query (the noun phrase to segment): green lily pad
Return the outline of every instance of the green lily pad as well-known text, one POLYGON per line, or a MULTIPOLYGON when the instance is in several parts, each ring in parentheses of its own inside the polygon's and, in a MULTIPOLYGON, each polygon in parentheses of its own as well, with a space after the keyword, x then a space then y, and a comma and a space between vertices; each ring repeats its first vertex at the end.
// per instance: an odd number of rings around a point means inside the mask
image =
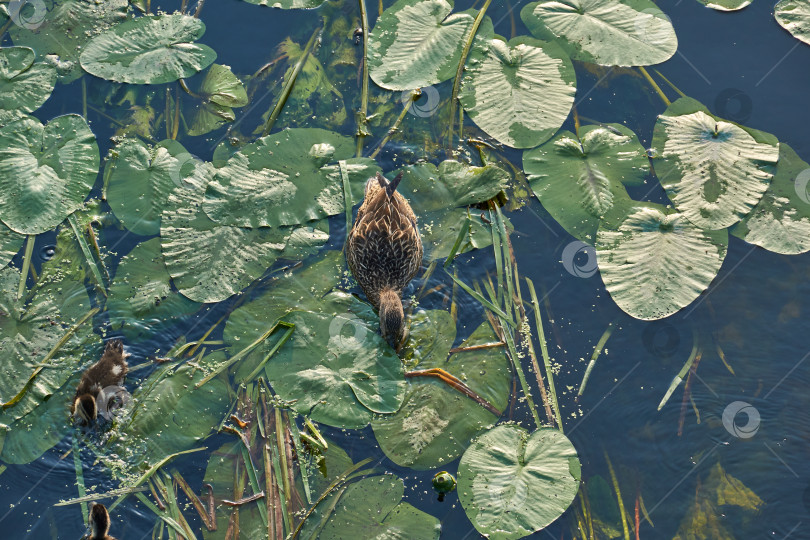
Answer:
POLYGON ((50 96, 56 81, 56 70, 51 66, 38 62, 34 62, 36 55, 32 49, 25 47, 0 48, 0 108, 7 110, 17 110, 25 112, 31 112, 39 108, 50 96))
POLYGON ((779 143, 779 159, 772 183, 760 201, 746 217, 731 229, 731 234, 748 242, 777 253, 788 255, 803 253, 810 250, 810 190, 807 185, 810 181, 810 165, 804 161, 786 143, 779 143))
POLYGON ((160 233, 161 214, 173 189, 184 184, 185 178, 194 172, 196 158, 189 154, 181 144, 173 140, 165 140, 154 146, 149 145, 136 138, 125 138, 110 152, 104 177, 108 178, 107 199, 112 211, 127 229, 139 235, 150 236, 160 233))
POLYGON ((702 4, 717 11, 727 12, 730 11, 736 11, 744 8, 751 4, 752 0, 697 0, 702 4))
MULTIPOLYGON (((474 436, 484 428, 496 422, 498 418, 485 407, 434 377, 412 377, 409 381, 402 407, 396 414, 377 417, 371 423, 380 448, 391 460, 399 465, 421 470, 436 468, 457 458, 474 436)), ((436 347, 430 338, 424 344, 419 325, 412 322, 410 342, 420 360, 414 369, 421 370, 440 368, 457 377, 481 397, 501 411, 506 409, 511 389, 512 370, 503 348, 492 348, 456 353, 446 357, 451 345, 443 343, 436 347)), ((443 311, 431 311, 429 315, 432 325, 442 337, 452 338, 455 334, 454 324, 448 313, 443 311)), ((488 323, 483 323, 460 347, 466 347, 499 341, 488 323)))
POLYGON ((133 250, 122 258, 110 287, 107 304, 111 328, 122 331, 128 342, 143 339, 148 339, 178 319, 196 311, 201 306, 172 290, 170 278, 165 266, 159 238, 154 238, 136 246, 133 250))
POLYGON ((194 43, 205 31, 205 24, 197 18, 181 14, 138 17, 121 23, 87 43, 80 57, 82 67, 89 73, 108 80, 137 84, 160 84, 191 76, 213 63, 217 54, 208 46, 194 43))
POLYGON ((296 400, 292 406, 299 413, 309 415, 313 420, 332 426, 350 429, 359 429, 369 424, 373 413, 391 413, 396 411, 402 403, 405 383, 400 359, 379 334, 374 314, 368 305, 345 293, 333 293, 325 298, 319 312, 294 311, 284 318, 296 326, 291 338, 266 365, 267 378, 276 393, 284 400, 296 400))
POLYGON ((318 7, 327 0, 245 0, 247 3, 281 9, 313 9, 318 7))
POLYGON ((241 81, 234 75, 229 67, 212 63, 197 93, 204 100, 195 113, 188 131, 188 135, 195 136, 206 134, 235 119, 232 109, 247 105, 248 99, 246 91, 241 81))
POLYGON ((479 437, 464 453, 459 463, 458 476, 458 489, 459 499, 468 517, 478 531, 491 539, 518 539, 542 529, 560 517, 574 500, 579 488, 581 468, 577 453, 570 441, 558 430, 551 428, 541 428, 530 435, 523 427, 511 424, 498 426, 479 437))
POLYGON ((655 161, 656 172, 675 207, 697 226, 708 229, 718 229, 731 226, 747 214, 760 200, 770 184, 778 157, 778 142, 773 136, 744 128, 711 115, 701 104, 689 98, 681 98, 675 102, 659 117, 654 130, 653 145, 661 159, 655 161))
POLYGON ((556 132, 567 118, 573 104, 576 91, 576 78, 572 64, 565 52, 557 45, 525 37, 519 37, 507 42, 497 38, 490 40, 486 51, 472 51, 470 66, 464 77, 459 99, 466 112, 475 123, 488 134, 503 143, 516 148, 531 148, 544 142, 556 132))
POLYGON ((161 242, 165 263, 175 285, 182 294, 191 300, 204 303, 221 301, 235 294, 264 273, 281 256, 292 230, 264 227, 251 229, 221 225, 209 219, 202 209, 205 187, 216 172, 209 163, 198 163, 193 174, 184 180, 190 187, 177 187, 170 195, 162 216, 161 231, 161 242))
POLYGON ((650 167, 646 154, 637 137, 630 129, 615 123, 603 126, 592 125, 580 127, 580 138, 570 132, 562 132, 540 147, 524 152, 523 165, 529 183, 535 195, 556 221, 571 235, 586 243, 594 244, 600 220, 616 206, 631 203, 624 186, 641 184, 650 167))
POLYGON ((220 224, 244 227, 257 227, 294 225, 344 212, 342 184, 331 179, 320 170, 327 162, 348 158, 355 152, 351 139, 326 130, 312 128, 290 129, 264 137, 245 147, 231 157, 223 167, 217 170, 214 179, 207 187, 202 207, 208 217, 220 224))
MULTIPOLYGON (((398 0, 384 11, 369 34, 368 64, 370 77, 381 87, 391 90, 409 90, 437 84, 455 76, 461 58, 462 48, 472 27, 474 17, 466 13, 451 14, 453 3, 448 0, 398 0)), ((480 35, 492 35, 491 20, 479 29, 480 35)))
POLYGON ((796 38, 805 43, 810 44, 810 4, 802 0, 780 0, 774 8, 774 14, 776 21, 796 38))
MULTIPOLYGON (((452 209, 423 213, 418 216, 420 231, 423 243, 425 260, 432 261, 448 257, 468 217, 468 208, 454 208, 452 209)), ((470 211, 470 226, 459 247, 456 252, 457 255, 492 245, 491 224, 484 221, 481 216, 485 213, 480 211, 470 211)), ((506 225, 509 230, 513 229, 509 220, 505 218, 506 225)))
POLYGON ((38 25, 12 25, 9 32, 15 45, 31 47, 40 59, 50 63, 56 67, 61 82, 68 83, 78 78, 83 74, 79 61, 79 55, 89 40, 114 26, 127 20, 128 0, 109 0, 102 2, 82 0, 43 0, 39 2, 27 2, 28 6, 33 6, 36 12, 38 7, 44 8, 44 17, 38 25))
POLYGON ((726 255, 728 235, 726 230, 711 231, 698 228, 683 215, 656 205, 638 203, 630 208, 616 228, 608 227, 604 221, 597 234, 596 251, 599 270, 608 292, 619 307, 633 317, 645 320, 655 320, 669 316, 691 303, 706 289, 717 274, 726 255))
POLYGON ((8 228, 4 224, 0 223, 0 266, 6 266, 19 251, 22 246, 25 236, 17 233, 8 228))
POLYGON ((641 66, 658 64, 667 60, 674 55, 677 49, 677 37, 668 17, 650 0, 543 0, 528 4, 521 12, 521 18, 532 33, 538 38, 551 41, 556 40, 571 57, 580 61, 609 66, 641 66))
POLYGON ((37 234, 53 229, 74 211, 80 207, 92 188, 99 170, 99 152, 95 137, 82 117, 77 115, 66 115, 52 119, 45 127, 32 116, 0 127, 0 190, 4 195, 0 200, 0 218, 10 229, 23 234, 37 234))
POLYGON ((302 226, 293 228, 287 243, 284 249, 279 258, 291 260, 302 260, 316 253, 329 239, 329 224, 328 219, 323 219, 313 223, 311 226, 302 226))
POLYGON ((494 197, 500 192, 505 189, 510 176, 502 169, 493 165, 482 167, 476 167, 450 160, 445 160, 437 167, 429 163, 423 163, 406 167, 401 170, 403 177, 398 190, 410 203, 418 217, 423 213, 479 203, 494 197))

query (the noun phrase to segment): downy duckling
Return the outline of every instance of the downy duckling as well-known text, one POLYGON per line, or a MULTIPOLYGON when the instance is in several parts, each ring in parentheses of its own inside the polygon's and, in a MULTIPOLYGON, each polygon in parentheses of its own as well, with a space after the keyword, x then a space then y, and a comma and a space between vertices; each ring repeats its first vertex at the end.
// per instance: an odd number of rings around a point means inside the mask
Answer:
POLYGON ((86 370, 83 374, 76 393, 71 409, 71 414, 85 423, 89 423, 97 418, 98 412, 97 400, 101 391, 107 387, 120 385, 127 373, 128 367, 126 359, 128 355, 124 351, 122 342, 118 339, 107 342, 102 358, 86 370))
POLYGON ((400 344, 405 336, 404 313, 401 298, 403 289, 417 273, 422 263, 423 248, 414 213, 409 203, 396 189, 402 178, 402 172, 390 183, 379 173, 367 181, 364 199, 348 237, 346 255, 349 268, 371 303, 379 311, 381 335, 395 345, 400 344))
POLYGON ((84 537, 88 540, 116 540, 115 538, 108 535, 110 527, 110 520, 108 512, 105 506, 99 503, 94 503, 91 508, 90 511, 89 523, 91 531, 90 535, 84 537))

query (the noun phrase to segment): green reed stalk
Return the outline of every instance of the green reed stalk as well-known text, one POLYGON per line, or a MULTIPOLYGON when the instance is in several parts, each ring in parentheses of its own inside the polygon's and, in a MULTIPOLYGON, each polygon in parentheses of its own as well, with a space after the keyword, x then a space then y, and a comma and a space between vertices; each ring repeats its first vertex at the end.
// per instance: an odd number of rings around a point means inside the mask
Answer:
POLYGON ((597 360, 610 336, 615 328, 614 322, 611 322, 602 335, 596 345, 584 374, 580 387, 577 394, 577 398, 583 394, 586 385, 597 360))
POLYGON ((533 306, 539 342, 541 347, 541 352, 543 359, 554 411, 560 431, 564 432, 560 409, 554 381, 554 376, 548 351, 539 307, 539 303, 533 283, 529 278, 524 278, 528 284, 533 306))
POLYGON ((361 16, 361 23, 363 35, 362 81, 360 109, 356 113, 356 121, 357 125, 356 134, 356 156, 361 157, 363 153, 364 138, 370 134, 368 130, 368 96, 369 90, 368 55, 368 38, 369 28, 365 0, 359 0, 361 16))

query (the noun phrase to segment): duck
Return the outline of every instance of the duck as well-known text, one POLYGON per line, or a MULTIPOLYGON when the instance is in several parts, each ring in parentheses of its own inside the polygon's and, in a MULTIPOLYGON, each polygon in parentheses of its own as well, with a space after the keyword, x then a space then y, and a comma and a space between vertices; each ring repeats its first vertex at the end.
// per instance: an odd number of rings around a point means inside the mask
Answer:
POLYGON ((96 419, 99 413, 97 401, 102 390, 111 386, 118 386, 123 382, 128 370, 127 355, 124 351, 123 344, 119 339, 108 341, 101 359, 88 368, 81 377, 71 409, 71 413, 75 420, 88 424, 96 419))
POLYGON ((108 534, 110 527, 110 521, 109 514, 105 506, 100 503, 94 503, 91 507, 90 511, 89 524, 91 531, 90 535, 83 537, 89 540, 117 540, 108 534))
POLYGON ((404 175, 400 173, 390 182, 379 172, 368 180, 365 187, 364 198, 347 239, 346 259, 351 272, 372 305, 379 313, 381 335, 393 345, 401 344, 406 337, 405 318, 401 297, 403 289, 415 276, 422 265, 423 247, 415 215, 408 201, 396 190, 404 175))

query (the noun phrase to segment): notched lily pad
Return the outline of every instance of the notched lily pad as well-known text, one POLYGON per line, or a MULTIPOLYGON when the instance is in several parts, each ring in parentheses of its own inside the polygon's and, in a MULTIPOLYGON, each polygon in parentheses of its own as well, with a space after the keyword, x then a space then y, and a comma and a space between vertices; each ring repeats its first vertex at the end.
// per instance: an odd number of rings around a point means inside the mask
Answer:
POLYGON ((810 4, 803 0, 780 0, 776 5, 774 9, 774 14, 776 21, 796 38, 805 43, 810 45, 810 4))
POLYGON ((212 63, 197 93, 202 101, 193 118, 188 131, 188 135, 195 136, 206 134, 235 119, 232 109, 242 107, 248 104, 248 97, 242 82, 234 75, 229 67, 212 63))
POLYGON ((36 55, 32 49, 25 47, 0 48, 0 109, 32 112, 41 106, 50 96, 55 84, 57 76, 56 71, 52 66, 39 62, 34 62, 36 55))

